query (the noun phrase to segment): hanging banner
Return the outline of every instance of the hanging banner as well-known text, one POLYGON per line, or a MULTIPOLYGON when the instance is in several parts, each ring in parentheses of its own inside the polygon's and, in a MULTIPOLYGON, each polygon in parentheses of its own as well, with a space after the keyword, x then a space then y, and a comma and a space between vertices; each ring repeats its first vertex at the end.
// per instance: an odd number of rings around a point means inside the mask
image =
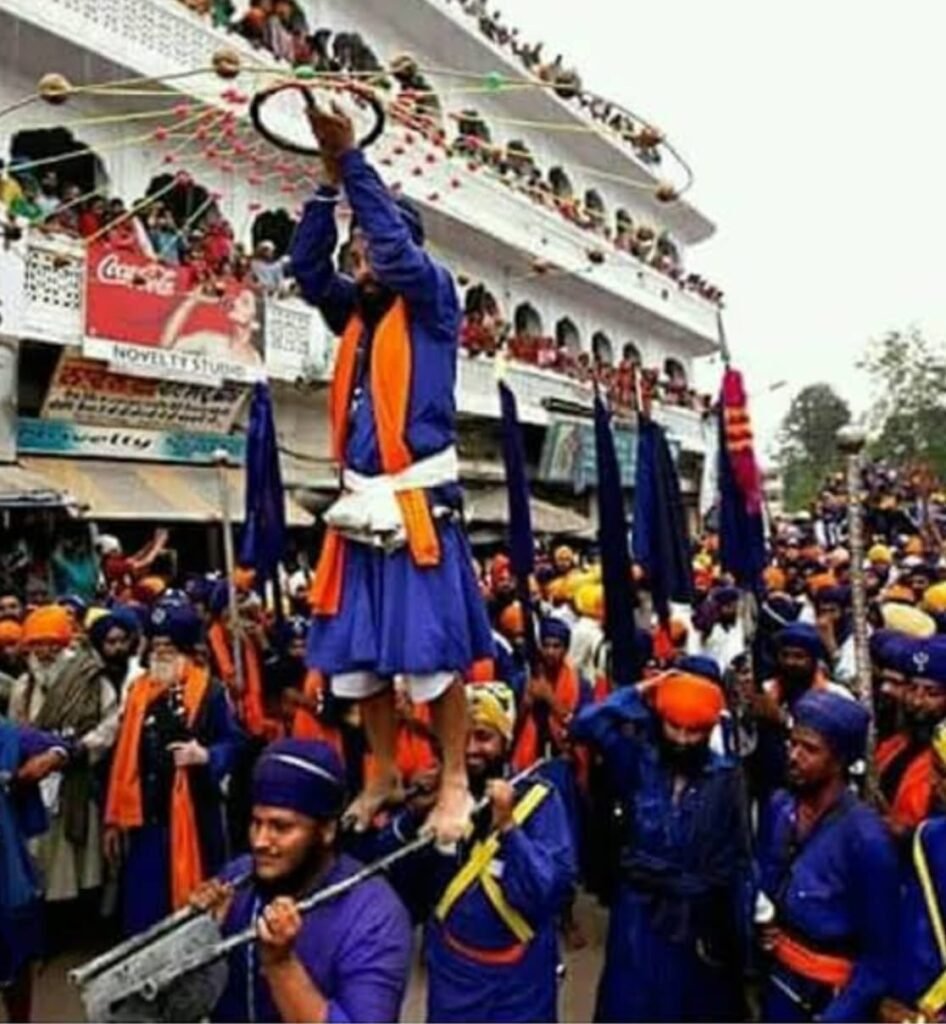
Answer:
POLYGON ((225 380, 250 382, 264 377, 261 323, 261 298, 249 284, 234 280, 215 284, 212 295, 205 283, 196 282, 191 268, 155 263, 132 249, 103 242, 89 246, 86 266, 84 354, 106 360, 114 371, 125 373, 213 385, 225 380))
POLYGON ((64 352, 57 365, 41 411, 42 418, 105 426, 121 426, 203 433, 229 433, 249 390, 229 382, 215 387, 113 373, 105 364, 64 352))

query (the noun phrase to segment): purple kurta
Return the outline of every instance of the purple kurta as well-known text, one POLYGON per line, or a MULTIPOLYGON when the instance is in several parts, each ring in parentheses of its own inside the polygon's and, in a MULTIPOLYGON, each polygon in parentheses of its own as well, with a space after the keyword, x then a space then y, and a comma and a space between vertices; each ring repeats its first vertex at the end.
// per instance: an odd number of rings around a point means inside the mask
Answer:
MULTIPOLYGON (((374 877, 305 915, 295 951, 328 1004, 328 1022, 397 1022, 410 971, 411 929, 407 912, 386 881, 374 877)), ((282 1020, 259 966, 258 953, 254 943, 230 954, 228 984, 211 1017, 215 1021, 278 1021, 282 1020)), ((254 884, 239 887, 223 927, 225 936, 247 927, 264 909, 254 884)), ((342 854, 324 880, 323 886, 330 886, 355 873, 362 866, 352 858, 342 854)), ((230 880, 249 872, 251 864, 249 856, 228 864, 221 876, 230 880)))

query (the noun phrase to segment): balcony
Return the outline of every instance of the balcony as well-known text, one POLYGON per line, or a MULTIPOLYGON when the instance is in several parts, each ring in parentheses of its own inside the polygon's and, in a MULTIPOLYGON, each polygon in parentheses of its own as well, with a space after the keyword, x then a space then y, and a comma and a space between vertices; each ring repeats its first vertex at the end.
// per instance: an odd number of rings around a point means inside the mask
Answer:
MULTIPOLYGON (((716 306, 699 296, 682 290, 674 281, 645 264, 613 249, 607 241, 566 221, 557 212, 537 204, 485 174, 465 173, 465 160, 445 158, 443 153, 414 134, 413 145, 403 144, 404 132, 393 125, 371 155, 385 164, 384 175, 426 211, 434 241, 454 242, 463 230, 464 241, 488 254, 491 263, 528 277, 535 258, 552 268, 552 274, 578 304, 607 302, 617 315, 688 346, 694 356, 716 351, 716 306), (591 262, 591 252, 603 254, 604 262, 591 262)), ((248 67, 273 66, 273 60, 234 35, 216 29, 174 0, 43 0, 0 0, 0 9, 97 55, 113 69, 120 53, 122 66, 142 74, 160 76, 208 66, 211 54, 223 44, 236 48, 248 67)), ((580 114, 546 90, 515 90, 509 96, 532 95, 576 116, 580 114)), ((176 87, 206 92, 206 76, 181 79, 176 87)), ((89 66, 76 51, 65 70, 89 66)), ((426 8, 441 9, 439 0, 411 0, 426 8)), ((98 78, 116 77, 112 70, 95 70, 98 78)), ((452 19, 462 16, 444 7, 443 16, 452 19)), ((30 50, 41 61, 44 48, 36 46, 30 50)), ((465 25, 463 38, 475 39, 465 25)), ((664 221, 669 207, 659 207, 664 221)), ((250 87, 258 76, 246 76, 250 87)))

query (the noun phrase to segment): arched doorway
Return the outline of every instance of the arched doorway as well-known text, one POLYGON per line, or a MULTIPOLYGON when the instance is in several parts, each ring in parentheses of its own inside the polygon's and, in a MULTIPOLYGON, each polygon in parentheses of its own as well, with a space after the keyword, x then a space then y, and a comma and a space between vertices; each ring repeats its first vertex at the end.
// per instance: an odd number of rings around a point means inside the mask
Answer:
POLYGON ((638 367, 642 365, 642 355, 637 345, 633 342, 628 342, 623 346, 622 357, 625 362, 638 367))
POLYGON ((676 387, 686 387, 688 383, 687 373, 685 368, 681 362, 673 358, 667 358, 664 363, 664 373, 669 383, 676 387))
POLYGON ((596 363, 608 366, 613 365, 614 359, 614 352, 612 343, 607 334, 602 331, 596 331, 592 336, 592 351, 596 363))
POLYGON ((592 188, 585 191, 583 206, 587 215, 596 227, 603 226, 606 220, 607 213, 604 201, 597 189, 592 188))
POLYGON ((285 209, 274 210, 267 210, 262 212, 254 219, 251 229, 251 237, 254 249, 263 241, 271 241, 275 247, 275 255, 278 259, 287 252, 296 226, 295 222, 285 209))
POLYGON ((517 306, 514 312, 514 327, 516 335, 523 337, 532 337, 537 338, 543 336, 543 321, 537 310, 528 301, 517 306))
POLYGON ((160 197, 160 202, 171 214, 176 224, 180 226, 193 218, 198 211, 208 212, 212 208, 216 208, 216 203, 211 201, 211 193, 204 187, 190 178, 171 174, 162 174, 152 179, 147 187, 146 196, 152 196, 167 189, 160 197))
POLYGON ((581 340, 580 333, 572 320, 568 317, 563 317, 556 324, 555 334, 557 346, 575 356, 579 355, 581 350, 581 340))
POLYGON ((96 190, 105 191, 109 182, 104 163, 94 150, 76 138, 65 128, 25 129, 14 134, 10 147, 10 171, 17 174, 16 164, 33 164, 38 161, 44 161, 23 171, 39 181, 50 174, 54 174, 59 189, 68 184, 76 185, 84 196, 96 190))
POLYGON ((551 168, 548 175, 549 184, 555 197, 559 199, 571 199, 574 194, 573 186, 571 181, 566 172, 559 165, 551 168))

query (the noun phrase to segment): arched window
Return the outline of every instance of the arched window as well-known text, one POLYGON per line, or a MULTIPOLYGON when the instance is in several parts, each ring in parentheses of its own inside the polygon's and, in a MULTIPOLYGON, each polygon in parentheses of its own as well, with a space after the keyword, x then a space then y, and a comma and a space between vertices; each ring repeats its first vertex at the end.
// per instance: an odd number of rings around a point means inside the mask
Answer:
POLYGON ((634 342, 627 342, 624 346, 622 352, 622 357, 624 361, 636 366, 642 366, 642 358, 640 350, 634 342))
POLYGON ((610 366, 614 361, 614 352, 612 343, 608 335, 601 331, 596 331, 592 336, 592 350, 596 364, 597 363, 610 366))
POLYGON ((670 384, 677 386, 686 387, 687 383, 687 375, 685 367, 677 360, 673 358, 667 358, 664 363, 664 373, 670 384))
POLYGON ((492 292, 483 284, 479 283, 471 286, 466 293, 464 303, 464 313, 468 316, 475 314, 494 317, 498 315, 499 309, 498 303, 492 292))
POLYGON ((491 133, 487 123, 479 112, 471 107, 462 111, 458 118, 458 133, 461 139, 474 139, 487 144, 491 142, 491 133))
POLYGON ((570 353, 577 356, 580 352, 581 348, 581 340, 579 331, 573 321, 567 317, 563 317, 556 324, 555 334, 557 346, 564 349, 570 353))
POLYGON ((64 128, 46 129, 25 129, 14 134, 10 145, 11 165, 10 170, 17 175, 16 164, 32 164, 36 161, 45 161, 33 167, 28 167, 22 174, 32 176, 40 185, 46 178, 46 187, 52 187, 53 179, 59 194, 66 185, 75 185, 83 196, 97 189, 103 191, 107 188, 108 178, 104 164, 95 151, 74 137, 70 131, 64 128))
POLYGON ((275 255, 278 259, 287 252, 296 224, 286 210, 281 208, 277 210, 266 210, 262 212, 255 218, 251 227, 251 236, 254 249, 263 241, 271 241, 275 247, 275 255))
POLYGON ((169 190, 161 194, 160 203, 169 211, 178 227, 189 221, 192 226, 197 226, 204 215, 216 207, 216 203, 210 202, 211 194, 205 187, 191 179, 180 181, 170 187, 177 177, 172 174, 162 174, 152 179, 147 187, 146 196, 151 196, 167 188, 169 190), (203 212, 202 216, 193 221, 199 210, 203 212))
POLYGON ((601 226, 605 223, 606 217, 606 208, 603 199, 598 191, 592 188, 585 192, 583 205, 588 216, 596 226, 601 226))
POLYGON ((574 193, 572 183, 565 171, 560 166, 555 166, 549 171, 548 178, 553 194, 556 198, 563 199, 571 199, 574 193))
POLYGON ((515 333, 520 336, 539 337, 543 336, 543 322, 537 310, 527 301, 515 308, 514 317, 514 323, 515 333))

